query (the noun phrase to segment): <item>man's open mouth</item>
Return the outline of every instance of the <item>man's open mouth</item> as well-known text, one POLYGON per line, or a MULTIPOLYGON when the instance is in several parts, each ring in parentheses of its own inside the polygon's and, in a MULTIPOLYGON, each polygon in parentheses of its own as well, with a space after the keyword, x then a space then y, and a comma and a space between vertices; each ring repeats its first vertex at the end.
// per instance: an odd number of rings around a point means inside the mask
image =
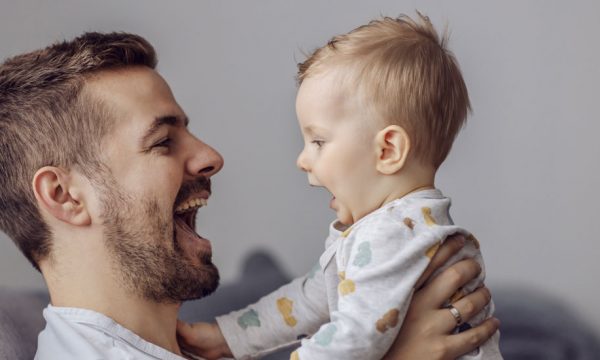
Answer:
POLYGON ((189 226, 191 230, 195 230, 195 221, 198 210, 200 208, 207 205, 207 199, 201 198, 193 198, 178 206, 175 210, 175 217, 180 218, 189 226))
POLYGON ((207 205, 207 198, 195 196, 192 197, 176 207, 174 214, 175 228, 174 226, 175 237, 180 247, 187 251, 198 252, 193 250, 199 247, 206 251, 211 252, 211 246, 209 241, 203 238, 195 232, 196 217, 198 209, 207 205))

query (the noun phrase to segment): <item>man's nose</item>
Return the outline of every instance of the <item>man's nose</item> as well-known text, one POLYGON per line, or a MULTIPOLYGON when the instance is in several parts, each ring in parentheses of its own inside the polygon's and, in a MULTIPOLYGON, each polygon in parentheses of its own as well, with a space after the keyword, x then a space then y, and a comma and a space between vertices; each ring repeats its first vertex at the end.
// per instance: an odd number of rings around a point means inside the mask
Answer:
POLYGON ((198 139, 194 139, 194 147, 186 163, 186 170, 188 174, 194 177, 201 175, 208 178, 220 171, 224 162, 222 156, 214 149, 198 139))

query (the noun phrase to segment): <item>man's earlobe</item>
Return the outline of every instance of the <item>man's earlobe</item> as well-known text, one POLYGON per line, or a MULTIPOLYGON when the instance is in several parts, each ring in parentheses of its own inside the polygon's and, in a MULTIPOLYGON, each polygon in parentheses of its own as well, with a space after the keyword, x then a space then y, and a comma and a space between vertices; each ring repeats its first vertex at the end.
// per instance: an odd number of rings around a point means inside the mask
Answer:
POLYGON ((376 170, 383 174, 388 175, 396 173, 403 168, 407 160, 411 145, 409 136, 405 129, 397 125, 390 125, 377 133, 375 142, 377 154, 376 170))
POLYGON ((32 183, 33 190, 40 210, 57 219, 57 220, 77 226, 85 226, 91 224, 91 218, 83 200, 82 191, 73 181, 72 176, 66 171, 57 167, 47 166, 38 170, 34 176, 32 183))

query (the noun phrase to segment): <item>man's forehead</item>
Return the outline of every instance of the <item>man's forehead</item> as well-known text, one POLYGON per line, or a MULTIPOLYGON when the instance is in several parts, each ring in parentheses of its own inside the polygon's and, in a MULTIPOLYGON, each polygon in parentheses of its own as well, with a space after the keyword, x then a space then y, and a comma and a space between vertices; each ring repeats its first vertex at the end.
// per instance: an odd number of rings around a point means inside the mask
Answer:
POLYGON ((155 136, 162 127, 171 125, 184 126, 187 121, 186 115, 176 102, 166 81, 155 71, 146 67, 131 67, 122 69, 105 71, 92 75, 85 85, 86 90, 89 94, 102 102, 104 107, 110 112, 109 116, 112 121, 110 134, 102 140, 102 146, 108 159, 115 159, 144 151, 155 136))
POLYGON ((125 67, 104 69, 90 73, 86 77, 86 85, 91 87, 98 91, 120 89, 126 86, 132 86, 144 82, 150 82, 157 78, 162 79, 158 73, 155 70, 145 66, 127 66, 125 67), (123 80, 129 80, 124 82, 123 80))
POLYGON ((116 122, 125 125, 123 120, 128 118, 137 119, 136 125, 144 128, 151 125, 156 118, 171 116, 183 120, 187 119, 185 114, 176 101, 166 81, 156 72, 148 67, 131 67, 115 70, 107 70, 91 75, 86 83, 86 90, 93 96, 99 99, 121 120, 116 122))

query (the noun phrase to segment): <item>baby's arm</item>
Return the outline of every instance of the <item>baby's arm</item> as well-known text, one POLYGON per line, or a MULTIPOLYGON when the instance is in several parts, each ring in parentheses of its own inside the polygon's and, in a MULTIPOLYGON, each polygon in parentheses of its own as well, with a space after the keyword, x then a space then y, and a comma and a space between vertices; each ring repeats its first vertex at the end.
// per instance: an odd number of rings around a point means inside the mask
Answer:
POLYGON ((178 329, 184 347, 203 357, 210 359, 215 359, 225 356, 233 356, 238 359, 258 358, 281 348, 299 343, 300 338, 315 332, 322 323, 328 321, 328 307, 322 270, 317 265, 309 274, 294 280, 262 298, 256 303, 245 308, 217 318, 218 325, 202 323, 191 325, 181 323, 178 329), (192 326, 202 326, 202 329, 193 330, 192 326))
POLYGON ((312 360, 325 359, 381 359, 396 337, 401 326, 412 296, 414 286, 430 261, 426 251, 434 244, 439 244, 440 240, 427 233, 421 234, 416 238, 410 229, 400 222, 394 221, 383 222, 357 228, 354 234, 349 235, 338 255, 340 267, 340 283, 338 289, 338 310, 331 313, 331 321, 321 327, 313 337, 302 341, 302 345, 291 358, 312 360))
MULTIPOLYGON (((469 281, 477 278, 481 268, 474 260, 464 260, 452 266, 434 279, 430 279, 431 274, 461 249, 465 243, 464 236, 454 236, 442 245, 419 280, 416 287, 420 288, 427 280, 427 285, 415 294, 400 333, 385 359, 453 359, 476 348, 497 331, 499 322, 495 319, 491 319, 460 334, 450 334, 455 327, 454 319, 449 314, 447 309, 441 309, 440 305, 469 281)), ((218 325, 205 323, 187 324, 180 322, 178 326, 179 341, 187 349, 208 359, 214 359, 233 356, 224 352, 214 352, 210 355, 202 352, 204 342, 214 340, 207 335, 215 329, 219 335, 218 325), (208 326, 202 328, 197 325, 208 326)), ((466 321, 483 309, 490 300, 489 292, 485 288, 481 288, 460 300, 464 306, 455 303, 466 321)), ((222 337, 222 344, 227 345, 222 337)))

